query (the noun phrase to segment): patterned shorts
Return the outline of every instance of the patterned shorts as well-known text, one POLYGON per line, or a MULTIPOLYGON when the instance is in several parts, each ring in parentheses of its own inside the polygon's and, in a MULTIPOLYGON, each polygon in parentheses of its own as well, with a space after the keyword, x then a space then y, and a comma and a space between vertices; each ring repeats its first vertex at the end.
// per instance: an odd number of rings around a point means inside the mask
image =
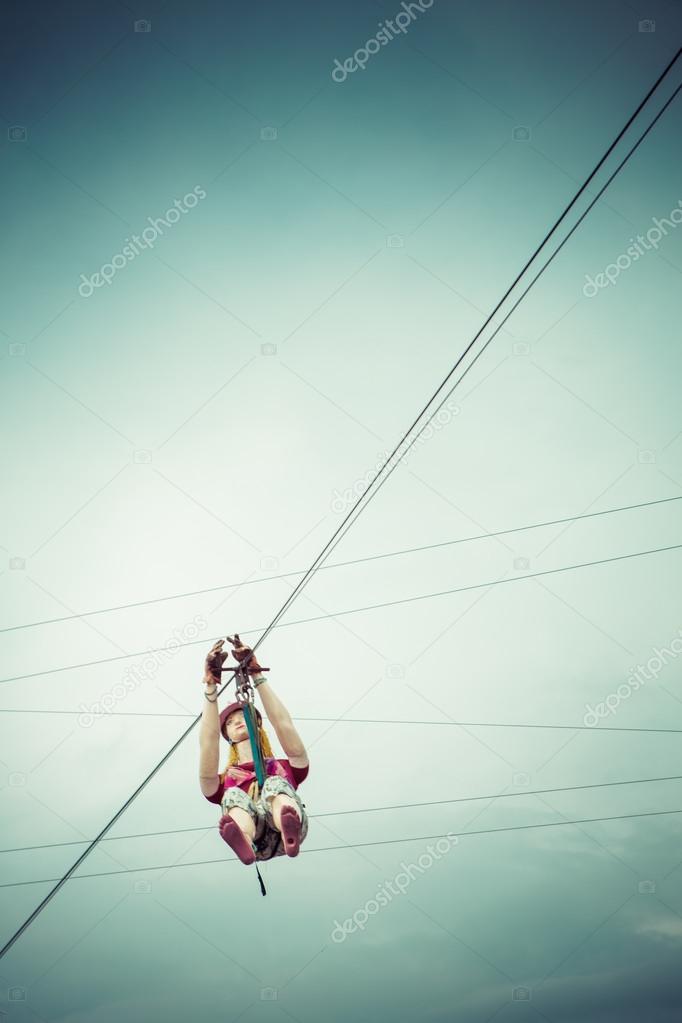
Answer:
POLYGON ((265 780, 258 799, 254 801, 247 793, 237 786, 230 786, 225 792, 221 802, 223 816, 233 805, 248 811, 256 826, 253 844, 257 862, 267 860, 285 854, 281 833, 275 828, 271 810, 270 798, 280 793, 289 796, 294 800, 301 816, 301 845, 308 834, 308 815, 298 793, 285 778, 278 776, 268 776, 265 780))

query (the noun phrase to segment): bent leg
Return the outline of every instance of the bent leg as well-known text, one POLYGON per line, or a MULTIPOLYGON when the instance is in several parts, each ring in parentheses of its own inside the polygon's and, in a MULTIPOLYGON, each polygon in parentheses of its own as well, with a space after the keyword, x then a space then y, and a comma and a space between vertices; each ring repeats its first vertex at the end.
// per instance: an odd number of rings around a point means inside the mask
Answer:
POLYGON ((236 822, 229 814, 223 816, 219 824, 219 831, 222 838, 236 854, 243 864, 249 865, 255 861, 255 854, 252 842, 246 836, 242 831, 236 822))
POLYGON ((270 796, 270 807, 274 825, 277 830, 281 831, 281 811, 284 806, 288 806, 292 807, 300 821, 301 817, 301 813, 295 800, 287 795, 281 793, 270 796))
POLYGON ((226 790, 221 803, 223 815, 219 823, 220 835, 238 856, 242 863, 249 864, 255 861, 255 840, 264 827, 264 817, 262 812, 248 795, 235 785, 226 790))
POLYGON ((236 821, 243 833, 252 841, 255 836, 256 825, 251 815, 245 810, 240 807, 232 806, 229 810, 229 816, 236 821))
POLYGON ((261 795, 261 801, 265 809, 265 818, 267 825, 277 831, 282 831, 282 813, 285 807, 290 807, 287 813, 296 814, 300 821, 300 843, 306 838, 308 830, 308 817, 304 806, 298 793, 285 778, 278 776, 269 776, 264 783, 261 795))

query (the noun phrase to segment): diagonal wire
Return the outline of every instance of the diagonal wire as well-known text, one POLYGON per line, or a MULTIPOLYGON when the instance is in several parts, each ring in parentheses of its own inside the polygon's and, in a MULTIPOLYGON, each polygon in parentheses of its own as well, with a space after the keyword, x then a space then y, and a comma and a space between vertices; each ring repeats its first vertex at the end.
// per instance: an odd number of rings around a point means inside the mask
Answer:
MULTIPOLYGON (((385 602, 346 609, 281 623, 273 628, 281 629, 378 609, 486 588, 592 567, 682 549, 682 543, 664 547, 630 553, 546 570, 476 583, 441 591, 416 595, 385 602)), ((166 647, 152 648, 127 654, 114 655, 89 662, 84 662, 0 679, 1 684, 77 669, 84 668, 164 651, 166 647)), ((207 643, 206 638, 178 643, 175 649, 207 643)), ((262 633, 261 627, 239 631, 241 636, 262 633)))
MULTIPOLYGON (((628 505, 549 520, 466 537, 366 556, 350 560, 321 565, 319 571, 353 566, 358 564, 482 540, 593 518, 680 501, 682 496, 673 496, 628 505)), ((257 579, 247 579, 237 583, 226 584, 104 608, 0 628, 0 634, 30 628, 53 624, 150 605, 178 599, 182 599, 249 585, 257 585, 304 575, 306 570, 301 569, 257 579)))
MULTIPOLYGON (((679 49, 571 200, 560 215, 468 345, 460 355, 451 369, 370 482, 366 490, 357 500, 323 549, 277 613, 272 622, 253 647, 254 652, 285 613, 312 576, 390 477, 401 460, 397 459, 384 476, 384 471, 436 399, 517 284, 599 170, 644 106, 662 82, 682 54, 682 48, 679 49)), ((648 134, 682 88, 681 84, 666 102, 624 157, 566 236, 543 265, 512 308, 461 374, 435 409, 408 443, 400 457, 404 457, 416 441, 418 437, 490 343, 514 310, 539 278, 590 211, 608 186, 648 134)))
MULTIPOLYGON (((522 269, 486 321, 466 348, 427 404, 374 478, 343 521, 252 648, 256 650, 285 613, 323 561, 375 495, 394 469, 396 464, 373 490, 374 485, 401 445, 442 390, 463 359, 559 225, 564 219, 645 105, 667 75, 682 53, 681 47, 640 103, 573 198, 566 207, 522 269)), ((10 938, 0 951, 0 960, 30 925, 102 838, 177 749, 201 718, 200 715, 182 734, 81 855, 59 880, 10 938)), ((649 132, 682 86, 680 86, 659 112, 616 170, 616 173, 649 132)), ((220 691, 221 694, 236 675, 234 671, 220 691)), ((553 257, 550 258, 535 279, 541 274, 553 257)), ((464 369, 463 376, 474 362, 464 369)), ((410 445, 416 440, 416 434, 410 445)))
MULTIPOLYGON (((455 833, 411 837, 360 843, 348 843, 337 846, 322 847, 308 850, 302 849, 299 855, 383 845, 389 845, 410 842, 422 842, 444 838, 476 836, 592 823, 599 823, 649 817, 656 817, 682 813, 682 809, 644 812, 574 820, 565 820, 535 824, 520 825, 455 833)), ((127 868, 119 871, 107 871, 78 875, 73 880, 111 876, 155 870, 169 870, 175 868, 197 866, 208 864, 232 862, 237 863, 239 860, 227 861, 223 858, 182 863, 162 864, 146 867, 127 868)), ((28 881, 0 884, 0 888, 19 887, 33 884, 50 883, 57 878, 47 878, 28 881)))
MULTIPOLYGON (((293 721, 345 724, 387 724, 417 726, 475 727, 511 729, 535 729, 601 732, 648 734, 682 734, 682 729, 674 728, 610 726, 592 726, 573 724, 506 722, 472 721, 461 721, 453 719, 442 721, 411 719, 387 719, 332 718, 291 715, 293 721)), ((191 713, 144 711, 119 712, 115 711, 102 711, 100 716, 115 717, 172 717, 187 718, 196 716, 191 713)), ((34 708, 0 708, 0 714, 38 714, 83 715, 83 710, 73 710, 34 708)))
MULTIPOLYGON (((523 797, 616 787, 629 785, 659 783, 682 780, 682 775, 651 778, 643 778, 549 788, 538 790, 525 790, 517 792, 504 792, 485 795, 460 797, 416 803, 400 804, 335 811, 329 811, 309 815, 310 820, 324 817, 360 814, 443 805, 523 797)), ((213 826, 196 826, 127 835, 111 836, 101 840, 107 842, 174 835, 201 831, 208 832, 213 830, 213 826)), ((72 841, 40 844, 31 846, 0 849, 0 855, 65 847, 89 842, 90 838, 72 841)))

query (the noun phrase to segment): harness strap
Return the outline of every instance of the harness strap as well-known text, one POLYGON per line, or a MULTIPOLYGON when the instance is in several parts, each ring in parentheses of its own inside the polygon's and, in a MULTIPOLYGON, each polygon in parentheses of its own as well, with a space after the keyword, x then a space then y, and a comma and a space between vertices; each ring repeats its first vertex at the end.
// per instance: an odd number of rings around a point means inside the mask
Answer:
POLYGON ((258 734, 257 721, 253 704, 248 700, 244 702, 244 714, 252 750, 255 772, 259 789, 262 788, 265 778, 265 771, 263 757, 258 734))

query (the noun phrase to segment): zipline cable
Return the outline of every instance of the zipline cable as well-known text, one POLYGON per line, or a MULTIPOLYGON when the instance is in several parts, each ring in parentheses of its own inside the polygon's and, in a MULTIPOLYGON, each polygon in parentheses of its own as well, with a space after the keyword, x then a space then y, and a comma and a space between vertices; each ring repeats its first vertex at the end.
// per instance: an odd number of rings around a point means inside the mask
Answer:
MULTIPOLYGON (((682 496, 673 496, 599 511, 580 514, 466 537, 366 556, 342 562, 321 565, 319 570, 323 571, 345 567, 472 542, 553 526, 680 501, 682 496)), ((227 584, 139 601, 90 611, 75 613, 54 618, 0 628, 0 634, 20 630, 65 622, 103 614, 113 613, 125 610, 237 588, 259 585, 304 575, 305 569, 300 569, 256 579, 246 579, 240 582, 227 584)))
MULTIPOLYGON (((387 725, 473 727, 511 729, 535 729, 584 731, 595 733, 599 732, 657 734, 682 734, 682 729, 650 727, 592 726, 573 724, 558 724, 469 721, 450 720, 442 721, 411 719, 379 719, 333 718, 291 715, 293 721, 345 724, 376 724, 387 725)), ((144 712, 120 712, 107 710, 100 713, 101 717, 150 717, 195 718, 194 713, 144 712)), ((34 708, 0 708, 0 714, 9 713, 81 716, 84 712, 80 710, 69 710, 34 708)))
MULTIPOLYGON (((272 622, 253 646, 254 652, 283 616, 321 564, 344 537, 356 519, 373 499, 398 465, 398 459, 384 476, 385 469, 441 392, 451 377, 544 246, 623 136, 649 98, 655 91, 682 54, 682 47, 677 52, 613 142, 522 269, 471 341, 458 358, 452 368, 390 454, 346 516, 323 549, 277 613, 272 622)), ((669 98, 598 192, 571 230, 540 269, 514 306, 464 370, 417 433, 412 438, 400 457, 404 457, 422 432, 493 339, 511 314, 552 261, 615 177, 642 142, 682 88, 682 83, 669 98)))
MULTIPOLYGON (((376 493, 381 484, 372 492, 372 487, 403 442, 441 391, 467 353, 554 232, 603 164, 651 96, 677 61, 682 52, 680 48, 631 116, 588 177, 523 268, 498 304, 462 354, 422 411, 353 507, 277 613, 270 624, 253 646, 254 652, 269 634, 321 564, 376 493)), ((200 714, 172 746, 82 854, 60 879, 12 936, 0 951, 0 960, 36 918, 95 846, 167 761, 201 719, 200 714)), ((648 133, 672 100, 672 96, 645 131, 626 158, 633 152, 648 133)), ((235 676, 234 671, 218 693, 223 692, 235 676)), ((409 446, 417 439, 415 435, 409 446)))
MULTIPOLYGON (((322 847, 313 849, 301 849, 299 855, 311 854, 319 852, 340 851, 349 849, 415 842, 424 842, 443 838, 476 836, 530 830, 544 828, 626 820, 639 818, 663 816, 682 813, 682 808, 673 810, 655 811, 600 817, 522 825, 462 832, 375 841, 362 843, 349 843, 337 846, 322 847)), ((222 858, 184 863, 160 864, 154 866, 130 868, 117 871, 107 871, 88 874, 76 875, 72 880, 122 875, 153 870, 168 870, 176 868, 208 865, 222 863, 239 863, 238 859, 228 859, 222 858)), ((56 877, 36 880, 0 884, 0 888, 6 888, 54 882, 56 877)))
MULTIPOLYGON (((607 564, 682 549, 682 543, 664 547, 629 553, 577 564, 478 583, 456 588, 408 597, 380 603, 326 613, 312 617, 285 622, 274 627, 280 629, 394 606, 491 587, 607 564)), ((0 684, 38 677, 60 672, 92 667, 99 665, 168 651, 166 647, 148 649, 128 654, 117 655, 88 662, 79 663, 1 679, 0 684)), ((174 645, 174 650, 201 644, 205 646, 207 639, 202 639, 179 642, 174 645)), ((253 628, 240 631, 240 636, 262 633, 262 629, 253 628)))
MULTIPOLYGON (((411 427, 368 485, 367 489, 355 504, 318 558, 325 560, 343 538, 359 515, 364 511, 390 477, 402 458, 413 445, 420 434, 452 394, 457 386, 470 370, 545 270, 550 264, 601 196, 616 175, 635 151, 682 88, 680 84, 647 128, 604 184, 570 231, 544 264, 488 339, 481 347, 419 430, 412 438, 400 457, 382 477, 382 473, 415 425, 411 427)), ((252 648, 255 650, 276 624, 320 565, 315 563, 297 586, 276 616, 274 622, 252 648)), ((470 348, 473 341, 462 355, 418 418, 417 422, 438 394, 470 348)), ((496 309, 483 326, 474 340, 478 337, 497 310, 496 309)), ((673 62, 677 60, 682 50, 680 50, 673 62)))
MULTIPOLYGON (((401 804, 337 811, 330 811, 309 815, 310 820, 319 818, 407 809, 482 801, 543 795, 642 784, 658 783, 682 780, 682 775, 651 778, 644 778, 597 783, 513 792, 505 792, 476 796, 460 797, 416 803, 401 804)), ((213 826, 196 826, 184 828, 117 836, 110 836, 101 840, 101 844, 108 842, 175 835, 202 831, 207 833, 213 830, 213 826)), ((84 839, 73 841, 52 843, 6 849, 0 849, 0 855, 65 847, 87 843, 92 839, 84 839)))

